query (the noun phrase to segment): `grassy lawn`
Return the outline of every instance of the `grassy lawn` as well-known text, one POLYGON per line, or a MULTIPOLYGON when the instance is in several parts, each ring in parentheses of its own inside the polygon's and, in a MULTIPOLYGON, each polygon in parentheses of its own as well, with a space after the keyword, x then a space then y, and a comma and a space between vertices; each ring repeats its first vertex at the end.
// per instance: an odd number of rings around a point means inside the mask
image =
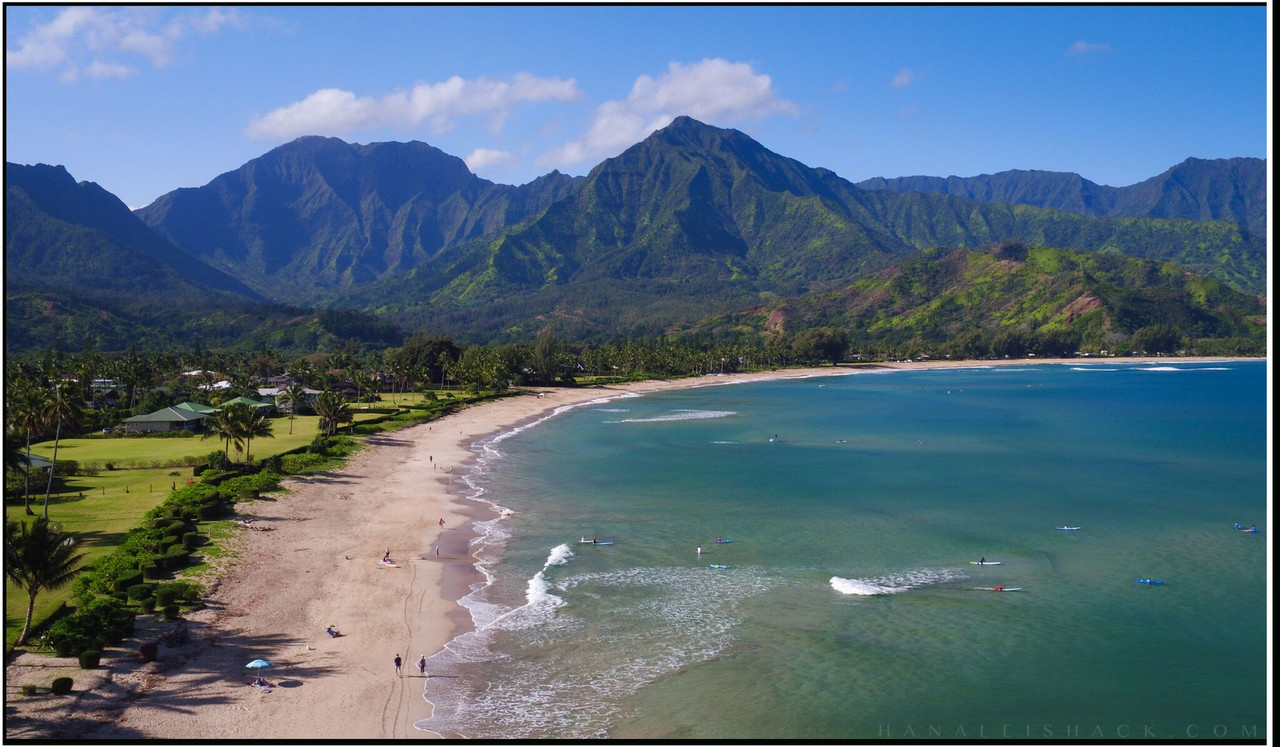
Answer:
MULTIPOLYGON (((72 491, 50 497, 49 514, 51 522, 62 524, 65 531, 79 537, 86 565, 112 551, 130 529, 137 526, 143 514, 166 498, 174 481, 184 479, 169 476, 170 469, 144 469, 104 472, 96 477, 67 477, 66 487, 72 491)), ((5 590, 5 641, 7 650, 20 633, 25 617, 27 598, 25 593, 6 579, 5 590)), ((69 585, 60 590, 43 592, 37 596, 34 620, 38 622, 54 611, 61 602, 70 599, 69 585)), ((32 510, 43 516, 43 485, 32 484, 32 510)), ((26 519, 22 504, 5 506, 6 518, 18 521, 26 519)))
MULTIPOLYGON (((199 436, 163 438, 155 437, 116 437, 96 435, 61 440, 58 447, 58 458, 76 461, 83 465, 93 463, 103 468, 108 461, 118 468, 147 467, 155 468, 178 464, 183 458, 200 457, 223 448, 222 442, 215 436, 204 439, 199 436)), ((272 418, 273 438, 257 438, 250 444, 251 456, 257 460, 307 445, 319 432, 319 418, 314 415, 301 415, 294 419, 290 435, 290 420, 286 417, 272 418)), ((51 460, 53 452, 53 441, 47 441, 32 445, 32 453, 51 460)), ((353 405, 353 413, 356 423, 380 417, 377 413, 365 413, 353 405)))

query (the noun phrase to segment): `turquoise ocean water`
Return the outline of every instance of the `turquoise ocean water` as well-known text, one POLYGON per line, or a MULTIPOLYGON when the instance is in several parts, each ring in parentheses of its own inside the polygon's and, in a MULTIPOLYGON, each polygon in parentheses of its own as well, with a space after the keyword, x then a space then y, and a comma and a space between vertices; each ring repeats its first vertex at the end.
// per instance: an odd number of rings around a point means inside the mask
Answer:
POLYGON ((592 403, 477 446, 483 455, 472 477, 474 499, 495 506, 474 547, 487 580, 464 600, 477 625, 432 659, 425 694, 436 714, 418 727, 472 738, 843 739, 1146 739, 1266 737, 1267 488, 1265 362, 1193 364, 1100 363, 872 373, 699 388, 592 403), (1259 527, 1255 535, 1234 530, 1235 522, 1259 527), (1001 594, 982 589, 1001 585, 1022 589, 1001 594), (1001 565, 970 565, 982 556, 1001 565), (615 544, 581 544, 582 536, 615 544))

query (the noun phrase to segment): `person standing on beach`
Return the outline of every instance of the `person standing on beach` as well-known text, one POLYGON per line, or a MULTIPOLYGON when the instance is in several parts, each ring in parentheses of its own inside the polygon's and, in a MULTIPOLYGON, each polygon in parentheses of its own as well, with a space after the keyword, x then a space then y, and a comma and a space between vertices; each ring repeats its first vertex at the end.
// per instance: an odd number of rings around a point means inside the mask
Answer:
POLYGON ((417 661, 417 665, 419 669, 421 674, 425 677, 426 661, 425 654, 420 657, 421 658, 417 661))
POLYGON ((400 676, 401 672, 402 660, 399 654, 397 653, 394 659, 394 664, 396 675, 400 676))

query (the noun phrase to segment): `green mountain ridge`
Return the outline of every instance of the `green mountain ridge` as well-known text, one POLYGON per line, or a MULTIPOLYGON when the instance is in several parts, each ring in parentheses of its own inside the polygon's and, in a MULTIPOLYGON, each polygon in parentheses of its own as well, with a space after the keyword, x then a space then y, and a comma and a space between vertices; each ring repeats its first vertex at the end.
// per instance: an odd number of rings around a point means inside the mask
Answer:
MULTIPOLYGON (((888 339, 900 335, 899 323, 875 325, 853 311, 886 294, 900 272, 953 249, 983 254, 1001 243, 1081 250, 1095 262, 1143 261, 1200 277, 1198 288, 1236 289, 1223 308, 1247 318, 1266 283, 1266 241, 1235 222, 1147 217, 1096 217, 1049 207, 986 201, 953 195, 861 188, 831 172, 774 153, 744 134, 682 117, 579 178, 553 173, 517 188, 474 177, 461 160, 422 143, 351 145, 333 138, 305 137, 281 146, 200 188, 176 190, 131 215, 113 196, 114 210, 90 209, 106 192, 60 176, 71 187, 46 208, 7 177, 6 260, 21 271, 6 275, 6 308, 13 321, 32 325, 29 335, 5 339, 76 347, 84 342, 46 339, 66 331, 109 339, 197 336, 211 346, 237 338, 304 349, 354 330, 368 344, 394 344, 400 329, 449 334, 467 342, 528 341, 549 326, 566 339, 606 339, 621 334, 766 334, 834 324, 888 339), (212 331, 209 319, 228 325, 226 335, 212 331)), ((960 315, 969 332, 1002 326, 1047 331, 1043 310, 1022 310, 1015 300, 1036 295, 1028 280, 979 285, 993 296, 990 303, 967 302, 977 316, 960 315)), ((1141 280, 1118 295, 1212 335, 1238 336, 1252 328, 1202 320, 1192 286, 1160 286, 1163 296, 1139 302, 1159 274, 1128 272, 1141 280)), ((1179 176, 1189 195, 1201 184, 1231 184, 1208 164, 1200 177, 1179 176)), ((929 318, 934 298, 900 294, 929 318)), ((1136 330, 1118 310, 1109 335, 1136 330)), ((1035 276, 1048 288, 1069 282, 1054 271, 1035 276)), ((876 312, 890 319, 906 318, 897 307, 876 312)), ((1096 289, 1087 305, 1114 297, 1096 289)))
POLYGON ((856 183, 861 189, 946 194, 982 201, 1050 207, 1095 217, 1147 217, 1240 223, 1252 234, 1265 236, 1267 219, 1266 160, 1254 158, 1208 159, 1189 158, 1159 175, 1127 187, 1112 187, 1097 184, 1076 174, 1033 170, 1014 170, 972 177, 936 177, 920 176, 870 179, 856 183))
POLYGON ((220 175, 204 187, 176 190, 136 212, 143 222, 190 254, 239 277, 246 284, 279 301, 302 303, 325 302, 349 289, 404 272, 433 257, 443 246, 494 232, 535 212, 572 190, 576 179, 554 172, 521 187, 494 184, 473 175, 462 161, 422 142, 351 145, 335 138, 308 136, 279 147, 233 171, 220 175))

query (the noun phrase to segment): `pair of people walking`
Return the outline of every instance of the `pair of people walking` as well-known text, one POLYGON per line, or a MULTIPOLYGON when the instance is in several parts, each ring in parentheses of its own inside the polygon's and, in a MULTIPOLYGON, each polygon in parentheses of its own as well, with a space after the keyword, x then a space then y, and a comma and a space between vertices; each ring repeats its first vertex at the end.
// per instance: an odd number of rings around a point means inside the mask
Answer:
MULTIPOLYGON (((397 653, 394 659, 394 666, 397 677, 401 675, 401 670, 403 661, 400 655, 397 653)), ((426 659, 424 653, 416 663, 416 665, 419 669, 422 676, 425 676, 426 664, 426 659)))

